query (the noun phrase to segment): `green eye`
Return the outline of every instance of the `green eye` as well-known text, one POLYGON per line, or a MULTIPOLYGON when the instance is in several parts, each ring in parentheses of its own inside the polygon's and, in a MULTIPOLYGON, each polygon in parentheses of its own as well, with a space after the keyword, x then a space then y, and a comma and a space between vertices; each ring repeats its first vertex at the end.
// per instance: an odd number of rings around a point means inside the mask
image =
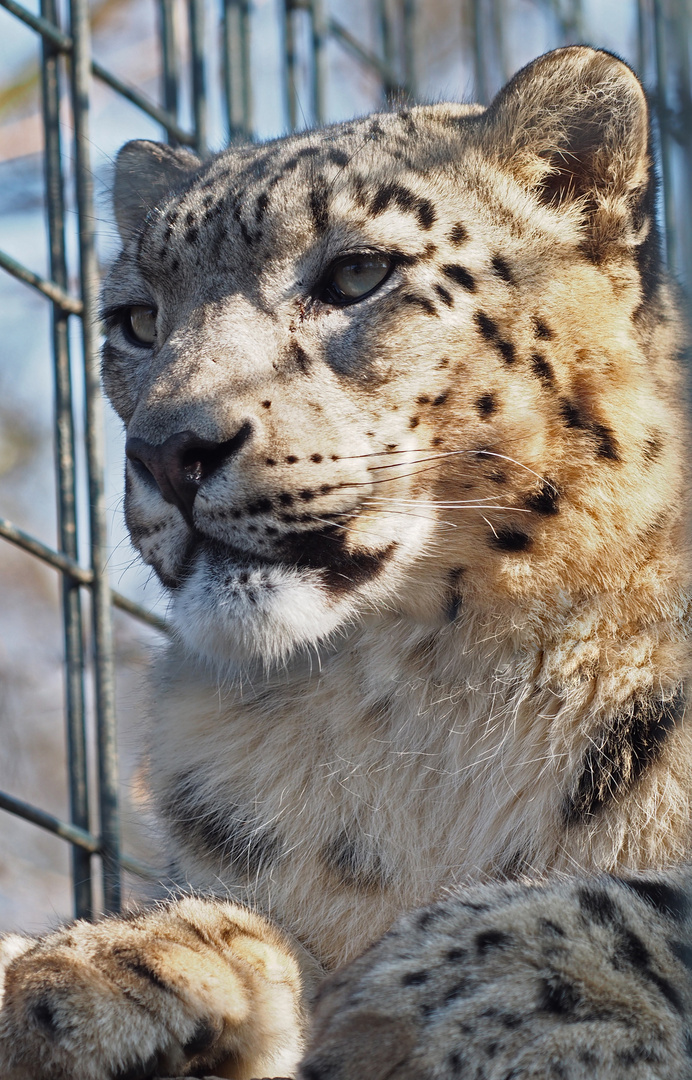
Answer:
POLYGON ((129 308, 125 313, 124 326, 126 334, 138 345, 150 346, 154 343, 156 335, 156 309, 148 306, 136 305, 129 308))
POLYGON ((320 298, 326 303, 344 305, 356 302, 368 295, 384 282, 392 269, 393 261, 389 256, 378 253, 365 253, 346 256, 334 263, 326 279, 320 298))

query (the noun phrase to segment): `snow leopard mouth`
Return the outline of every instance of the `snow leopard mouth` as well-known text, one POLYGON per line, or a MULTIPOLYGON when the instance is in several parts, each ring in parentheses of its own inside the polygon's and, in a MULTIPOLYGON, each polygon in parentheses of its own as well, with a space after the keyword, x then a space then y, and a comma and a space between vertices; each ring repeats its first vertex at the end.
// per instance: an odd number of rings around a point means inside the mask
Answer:
POLYGON ((347 534, 344 529, 334 526, 327 527, 285 534, 276 540, 272 553, 244 550, 227 543, 198 534, 197 542, 192 543, 187 562, 190 567, 194 564, 196 552, 201 549, 207 558, 219 567, 224 566, 232 573, 234 586, 249 585, 251 576, 264 574, 264 581, 269 581, 268 571, 310 571, 333 596, 349 592, 378 576, 392 557, 398 545, 394 540, 377 550, 349 550, 347 546, 347 534))
POLYGON ((302 648, 314 648, 345 628, 362 608, 363 593, 381 575, 398 545, 393 542, 379 551, 348 551, 345 540, 328 528, 284 536, 271 556, 249 552, 205 537, 197 540, 183 575, 172 596, 171 621, 180 639, 190 653, 213 661, 222 677, 232 677, 258 662, 266 669, 283 662, 302 648))

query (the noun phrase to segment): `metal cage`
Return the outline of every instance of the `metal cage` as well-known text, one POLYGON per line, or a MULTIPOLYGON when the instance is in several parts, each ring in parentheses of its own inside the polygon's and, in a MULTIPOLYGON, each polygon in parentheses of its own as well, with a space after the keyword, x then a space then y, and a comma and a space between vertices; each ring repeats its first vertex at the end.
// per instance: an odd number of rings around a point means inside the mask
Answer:
MULTIPOLYGON (((14 0, 0 0, 0 8, 35 31, 41 71, 45 213, 49 240, 50 276, 44 277, 0 251, 1 268, 42 294, 52 307, 52 349, 58 538, 53 549, 1 517, 0 536, 56 569, 61 576, 64 647, 64 691, 69 784, 70 822, 64 821, 7 793, 0 793, 0 807, 64 838, 72 847, 72 883, 75 915, 90 917, 94 912, 93 855, 101 856, 104 911, 115 912, 121 907, 121 869, 146 876, 147 868, 120 851, 112 615, 113 605, 166 634, 166 622, 111 588, 106 571, 108 555, 104 498, 103 427, 99 380, 95 220, 89 132, 92 79, 100 80, 160 124, 165 140, 190 147, 204 158, 209 147, 208 98, 210 74, 204 48, 206 18, 218 18, 222 61, 218 91, 224 104, 227 137, 232 141, 254 137, 251 49, 252 0, 157 0, 161 101, 158 105, 92 59, 89 0, 68 0, 64 27, 59 0, 41 0, 38 16, 14 0), (74 154, 75 199, 79 241, 79 295, 69 292, 65 236, 67 201, 65 157, 74 154), (80 520, 76 473, 75 370, 85 383, 85 453, 88 481, 88 521, 80 520), (97 783, 88 776, 86 680, 92 678, 93 716, 97 746, 97 783), (75 145, 66 148, 59 121, 61 97, 68 96, 75 145), (174 10, 179 1, 185 5, 188 47, 182 50, 174 10), (69 319, 81 322, 81 350, 70 349, 69 319), (94 660, 90 665, 83 644, 86 621, 94 660), (185 86, 192 124, 181 122, 185 86), (79 548, 90 552, 89 567, 79 563, 79 548), (98 791, 98 808, 89 807, 89 791, 98 791), (91 607, 87 619, 83 604, 87 595, 91 607)), ((378 29, 377 48, 362 41, 339 17, 339 0, 278 0, 276 17, 281 23, 283 105, 287 129, 327 120, 328 45, 334 43, 379 81, 382 101, 415 98, 419 85, 423 0, 367 0, 378 29), (304 97, 308 116, 300 112, 304 97)), ((692 155, 688 0, 631 0, 636 19, 636 55, 630 57, 649 85, 659 133, 664 198, 662 212, 669 264, 685 283, 692 278, 692 238, 681 228, 682 210, 692 177, 692 155)), ((511 71, 504 24, 513 0, 462 0, 467 47, 477 99, 487 101, 494 86, 511 71)), ((589 39, 580 0, 544 0, 555 26, 553 45, 589 39)))

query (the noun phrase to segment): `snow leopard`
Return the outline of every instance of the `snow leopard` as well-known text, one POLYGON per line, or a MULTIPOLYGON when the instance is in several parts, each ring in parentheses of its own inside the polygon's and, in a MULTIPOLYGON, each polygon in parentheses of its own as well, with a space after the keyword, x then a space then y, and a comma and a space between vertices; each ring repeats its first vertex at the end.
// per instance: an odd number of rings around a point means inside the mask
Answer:
POLYGON ((689 890, 691 749, 684 694, 689 671, 690 580, 684 365, 685 331, 660 252, 649 109, 639 80, 618 57, 586 46, 548 52, 518 73, 487 107, 445 103, 407 106, 260 144, 237 145, 203 162, 184 149, 139 140, 125 145, 117 159, 113 204, 123 246, 103 285, 103 382, 126 431, 126 519, 133 544, 169 592, 174 641, 154 662, 142 765, 177 892, 123 916, 70 924, 37 939, 12 934, 3 943, 0 1073, 4 1080, 142 1080, 171 1076, 521 1080, 681 1080, 692 1075, 689 890))

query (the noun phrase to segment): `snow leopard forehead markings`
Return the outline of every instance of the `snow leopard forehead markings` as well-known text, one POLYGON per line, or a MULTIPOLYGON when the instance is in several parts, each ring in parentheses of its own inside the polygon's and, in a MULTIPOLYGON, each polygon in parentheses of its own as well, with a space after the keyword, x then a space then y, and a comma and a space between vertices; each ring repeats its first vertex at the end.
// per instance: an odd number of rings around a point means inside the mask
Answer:
MULTIPOLYGON (((272 219, 268 234, 264 226, 269 215, 283 217, 302 213, 304 243, 320 239, 334 222, 331 216, 335 202, 346 198, 351 206, 340 206, 336 214, 336 225, 354 208, 367 220, 374 220, 393 210, 410 216, 422 233, 429 232, 439 217, 432 198, 416 193, 426 155, 422 146, 410 139, 417 126, 407 112, 380 117, 377 123, 369 121, 333 127, 326 140, 315 145, 314 136, 298 136, 272 147, 241 151, 233 150, 199 171, 190 183, 151 216, 139 239, 138 261, 144 273, 165 284, 167 274, 178 274, 182 262, 209 265, 209 254, 223 271, 230 249, 239 242, 257 265, 266 268, 282 251, 276 251, 276 221, 272 219), (403 178, 391 181, 393 167, 403 178)), ((454 281, 472 289, 472 277, 466 269, 450 264, 442 269, 454 281)), ((451 222, 448 243, 455 246, 468 239, 468 231, 461 223, 451 222)), ((437 293, 449 307, 454 302, 443 282, 437 284, 437 293)), ((432 313, 432 301, 413 297, 408 302, 421 304, 432 313)), ((417 257, 432 257, 436 249, 430 243, 417 257)), ((442 169, 451 155, 438 150, 442 169)))

